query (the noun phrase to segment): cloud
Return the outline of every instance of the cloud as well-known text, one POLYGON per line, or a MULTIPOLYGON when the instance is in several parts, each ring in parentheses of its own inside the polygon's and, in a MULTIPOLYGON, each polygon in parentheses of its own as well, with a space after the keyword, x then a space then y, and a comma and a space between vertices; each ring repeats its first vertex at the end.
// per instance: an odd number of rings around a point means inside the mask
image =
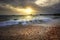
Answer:
POLYGON ((35 0, 0 0, 0 15, 8 15, 6 14, 12 15, 16 15, 17 14, 18 15, 22 13, 17 13, 12 11, 11 9, 10 11, 10 7, 15 7, 13 8, 18 7, 25 7, 29 5, 30 3, 30 5, 34 3, 32 2, 35 0), (8 8, 7 9, 7 7, 8 7, 8 8), (2 9, 2 10, 1 11, 1 9, 2 9))
POLYGON ((60 3, 60 0, 36 0, 35 3, 37 5, 40 7, 42 7, 43 11, 45 11, 47 13, 52 13, 50 14, 55 13, 60 13, 60 5, 59 7, 60 3))
POLYGON ((42 7, 45 7, 54 5, 60 2, 60 0, 36 0, 35 3, 36 4, 42 7))
POLYGON ((16 7, 23 7, 30 6, 34 8, 36 9, 34 10, 40 11, 37 13, 41 14, 39 13, 60 13, 60 0, 45 0, 47 1, 44 0, 0 0, 0 15, 8 15, 6 14, 11 15, 19 15, 19 13, 14 12, 8 8, 6 8, 6 5, 9 5, 15 8, 16 7), (36 2, 38 2, 39 1, 39 4, 36 4, 36 2), (41 1, 41 2, 40 3, 40 1, 41 1))

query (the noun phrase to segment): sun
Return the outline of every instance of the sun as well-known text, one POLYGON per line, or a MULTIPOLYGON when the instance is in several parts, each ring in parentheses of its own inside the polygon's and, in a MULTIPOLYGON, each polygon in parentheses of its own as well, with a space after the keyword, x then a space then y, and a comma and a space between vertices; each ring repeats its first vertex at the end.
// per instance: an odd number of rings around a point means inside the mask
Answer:
POLYGON ((35 13, 34 12, 34 10, 32 8, 28 7, 26 8, 23 10, 22 9, 22 13, 28 14, 27 15, 35 13))
POLYGON ((29 8, 26 8, 24 12, 28 14, 32 14, 33 13, 33 9, 29 8))

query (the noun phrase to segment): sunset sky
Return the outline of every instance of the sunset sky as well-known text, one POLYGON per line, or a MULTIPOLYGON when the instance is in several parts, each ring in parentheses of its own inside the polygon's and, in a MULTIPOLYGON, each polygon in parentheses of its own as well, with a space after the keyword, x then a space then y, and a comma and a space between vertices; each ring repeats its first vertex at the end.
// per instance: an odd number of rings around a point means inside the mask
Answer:
MULTIPOLYGON (((35 10, 34 13, 39 14, 51 13, 50 14, 56 13, 60 13, 60 0, 0 0, 0 15, 25 15, 27 13, 21 13, 24 12, 25 9, 26 10, 26 6, 27 7, 31 8, 31 10, 35 10), (24 9, 24 10, 22 10, 22 12, 19 10, 23 9, 24 9)), ((28 10, 29 10, 29 9, 28 8, 28 10)), ((32 12, 32 14, 33 14, 33 13, 32 12)))

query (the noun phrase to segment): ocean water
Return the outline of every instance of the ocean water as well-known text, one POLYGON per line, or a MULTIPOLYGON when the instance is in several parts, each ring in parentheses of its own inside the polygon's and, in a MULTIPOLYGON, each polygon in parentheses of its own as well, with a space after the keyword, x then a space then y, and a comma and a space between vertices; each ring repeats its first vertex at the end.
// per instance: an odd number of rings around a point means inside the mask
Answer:
POLYGON ((53 16, 33 16, 29 15, 25 16, 10 16, 12 15, 8 16, 4 15, 6 16, 1 16, 0 18, 4 20, 5 21, 0 21, 0 27, 4 27, 5 25, 5 27, 9 25, 17 25, 18 24, 23 25, 27 25, 36 24, 40 24, 38 25, 43 24, 51 24, 53 21, 53 23, 59 21, 60 20, 60 16, 55 16, 57 17, 53 16))

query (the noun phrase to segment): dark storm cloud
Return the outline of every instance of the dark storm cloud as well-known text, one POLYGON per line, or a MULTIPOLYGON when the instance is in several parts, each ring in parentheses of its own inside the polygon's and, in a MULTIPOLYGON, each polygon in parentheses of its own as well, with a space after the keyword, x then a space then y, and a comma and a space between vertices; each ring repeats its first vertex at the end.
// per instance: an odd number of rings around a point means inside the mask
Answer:
POLYGON ((0 0, 1 3, 8 3, 14 0, 0 0))
POLYGON ((19 1, 17 0, 0 0, 0 3, 3 4, 9 4, 14 5, 18 5, 19 1))
POLYGON ((60 3, 53 5, 49 7, 42 7, 43 11, 47 13, 54 14, 55 13, 60 14, 60 3))
POLYGON ((23 5, 21 6, 26 5, 30 3, 32 3, 36 0, 0 0, 0 4, 1 3, 9 4, 17 6, 21 5, 23 5))

